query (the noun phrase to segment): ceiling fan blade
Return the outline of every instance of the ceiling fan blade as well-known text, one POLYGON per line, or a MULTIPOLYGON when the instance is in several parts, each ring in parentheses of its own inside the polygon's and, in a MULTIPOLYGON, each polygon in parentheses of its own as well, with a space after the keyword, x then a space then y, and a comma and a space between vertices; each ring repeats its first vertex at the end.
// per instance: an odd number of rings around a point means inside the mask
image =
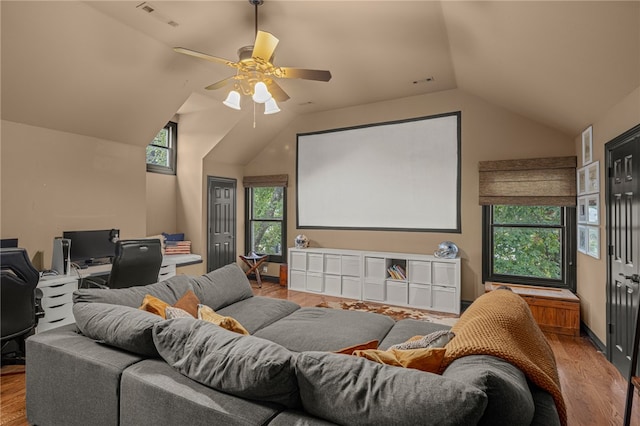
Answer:
POLYGON ((223 87, 232 82, 235 78, 235 76, 232 76, 225 79, 219 81, 210 85, 205 87, 206 90, 214 90, 219 89, 223 87))
POLYGON ((290 98, 288 94, 274 81, 270 79, 267 83, 267 86, 268 90, 276 101, 280 102, 284 102, 290 98))
POLYGON ((279 67, 283 74, 279 77, 286 78, 298 78, 302 79, 322 81, 327 82, 332 78, 330 71, 324 70, 314 70, 298 68, 283 67, 279 67))
POLYGON ((254 45, 252 56, 254 58, 259 58, 265 61, 270 62, 274 52, 280 40, 274 36, 270 33, 262 31, 258 31, 254 45))
POLYGON ((218 63, 233 67, 236 67, 236 63, 232 61, 225 59, 213 56, 207 54, 192 50, 180 47, 174 47, 174 51, 180 53, 195 57, 197 58, 206 60, 211 62, 218 63))

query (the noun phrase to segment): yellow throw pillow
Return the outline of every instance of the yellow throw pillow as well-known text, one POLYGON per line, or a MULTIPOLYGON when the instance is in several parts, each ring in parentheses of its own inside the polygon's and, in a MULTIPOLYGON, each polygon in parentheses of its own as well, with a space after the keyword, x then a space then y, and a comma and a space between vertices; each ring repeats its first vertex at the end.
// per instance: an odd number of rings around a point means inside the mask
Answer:
POLYGON ((226 317, 216 313, 213 309, 205 305, 200 304, 198 307, 198 319, 204 320, 215 324, 230 331, 232 331, 244 335, 249 335, 249 333, 238 321, 231 317, 226 317))
POLYGON ((379 344, 378 340, 372 340, 364 343, 351 346, 335 351, 335 353, 340 354, 353 355, 353 351, 360 350, 377 349, 379 344))
POLYGON ((357 350, 353 352, 353 355, 361 357, 383 364, 401 367, 417 369, 423 371, 434 373, 438 374, 446 350, 443 348, 422 348, 411 350, 402 350, 390 349, 386 351, 376 350, 357 350))
POLYGON ((192 290, 187 290, 176 303, 172 305, 156 297, 149 294, 145 295, 143 302, 139 309, 158 315, 166 319, 166 308, 171 306, 182 309, 186 311, 196 319, 198 315, 198 308, 200 301, 192 290))
POLYGON ((166 318, 165 313, 166 308, 171 306, 170 304, 154 296, 147 294, 144 298, 142 304, 139 309, 161 316, 162 318, 166 318))

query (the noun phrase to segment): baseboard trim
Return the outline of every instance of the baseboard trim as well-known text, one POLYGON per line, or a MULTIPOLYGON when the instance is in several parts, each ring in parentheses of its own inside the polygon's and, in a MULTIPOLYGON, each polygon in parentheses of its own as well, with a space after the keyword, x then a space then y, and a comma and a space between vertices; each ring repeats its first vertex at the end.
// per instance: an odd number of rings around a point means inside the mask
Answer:
POLYGON ((585 323, 581 321, 581 329, 587 336, 592 342, 600 352, 606 354, 606 344, 603 343, 589 328, 585 323))
MULTIPOLYGON (((262 281, 272 282, 275 283, 279 283, 279 277, 274 276, 270 276, 261 274, 260 276, 262 281)), ((255 274, 251 274, 247 276, 247 277, 252 280, 256 280, 256 278, 255 274)))

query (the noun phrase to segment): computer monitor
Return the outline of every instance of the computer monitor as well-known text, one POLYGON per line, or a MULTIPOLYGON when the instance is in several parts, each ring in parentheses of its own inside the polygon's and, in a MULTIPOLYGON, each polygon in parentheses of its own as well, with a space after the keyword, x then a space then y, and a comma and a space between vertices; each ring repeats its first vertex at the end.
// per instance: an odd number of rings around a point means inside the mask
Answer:
POLYGON ((110 261, 115 255, 115 244, 114 236, 117 237, 119 231, 114 229, 107 230, 73 231, 67 231, 63 232, 63 238, 71 239, 70 250, 70 261, 81 265, 85 264, 88 265, 98 263, 105 263, 106 260, 110 261))

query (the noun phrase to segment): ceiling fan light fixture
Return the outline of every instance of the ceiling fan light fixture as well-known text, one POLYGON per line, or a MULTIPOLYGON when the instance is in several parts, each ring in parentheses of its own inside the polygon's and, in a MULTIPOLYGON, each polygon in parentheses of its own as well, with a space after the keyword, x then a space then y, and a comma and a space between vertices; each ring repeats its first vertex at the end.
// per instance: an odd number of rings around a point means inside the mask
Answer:
POLYGON ((271 98, 265 104, 265 109, 264 114, 267 115, 274 114, 281 111, 276 102, 275 99, 271 98))
POLYGON ((230 91, 227 97, 223 103, 226 106, 233 109, 239 110, 241 109, 240 104, 240 95, 238 91, 234 90, 230 91))
POLYGON ((272 95, 268 90, 266 84, 260 80, 254 87, 254 93, 252 97, 256 103, 264 103, 272 99, 272 95))

